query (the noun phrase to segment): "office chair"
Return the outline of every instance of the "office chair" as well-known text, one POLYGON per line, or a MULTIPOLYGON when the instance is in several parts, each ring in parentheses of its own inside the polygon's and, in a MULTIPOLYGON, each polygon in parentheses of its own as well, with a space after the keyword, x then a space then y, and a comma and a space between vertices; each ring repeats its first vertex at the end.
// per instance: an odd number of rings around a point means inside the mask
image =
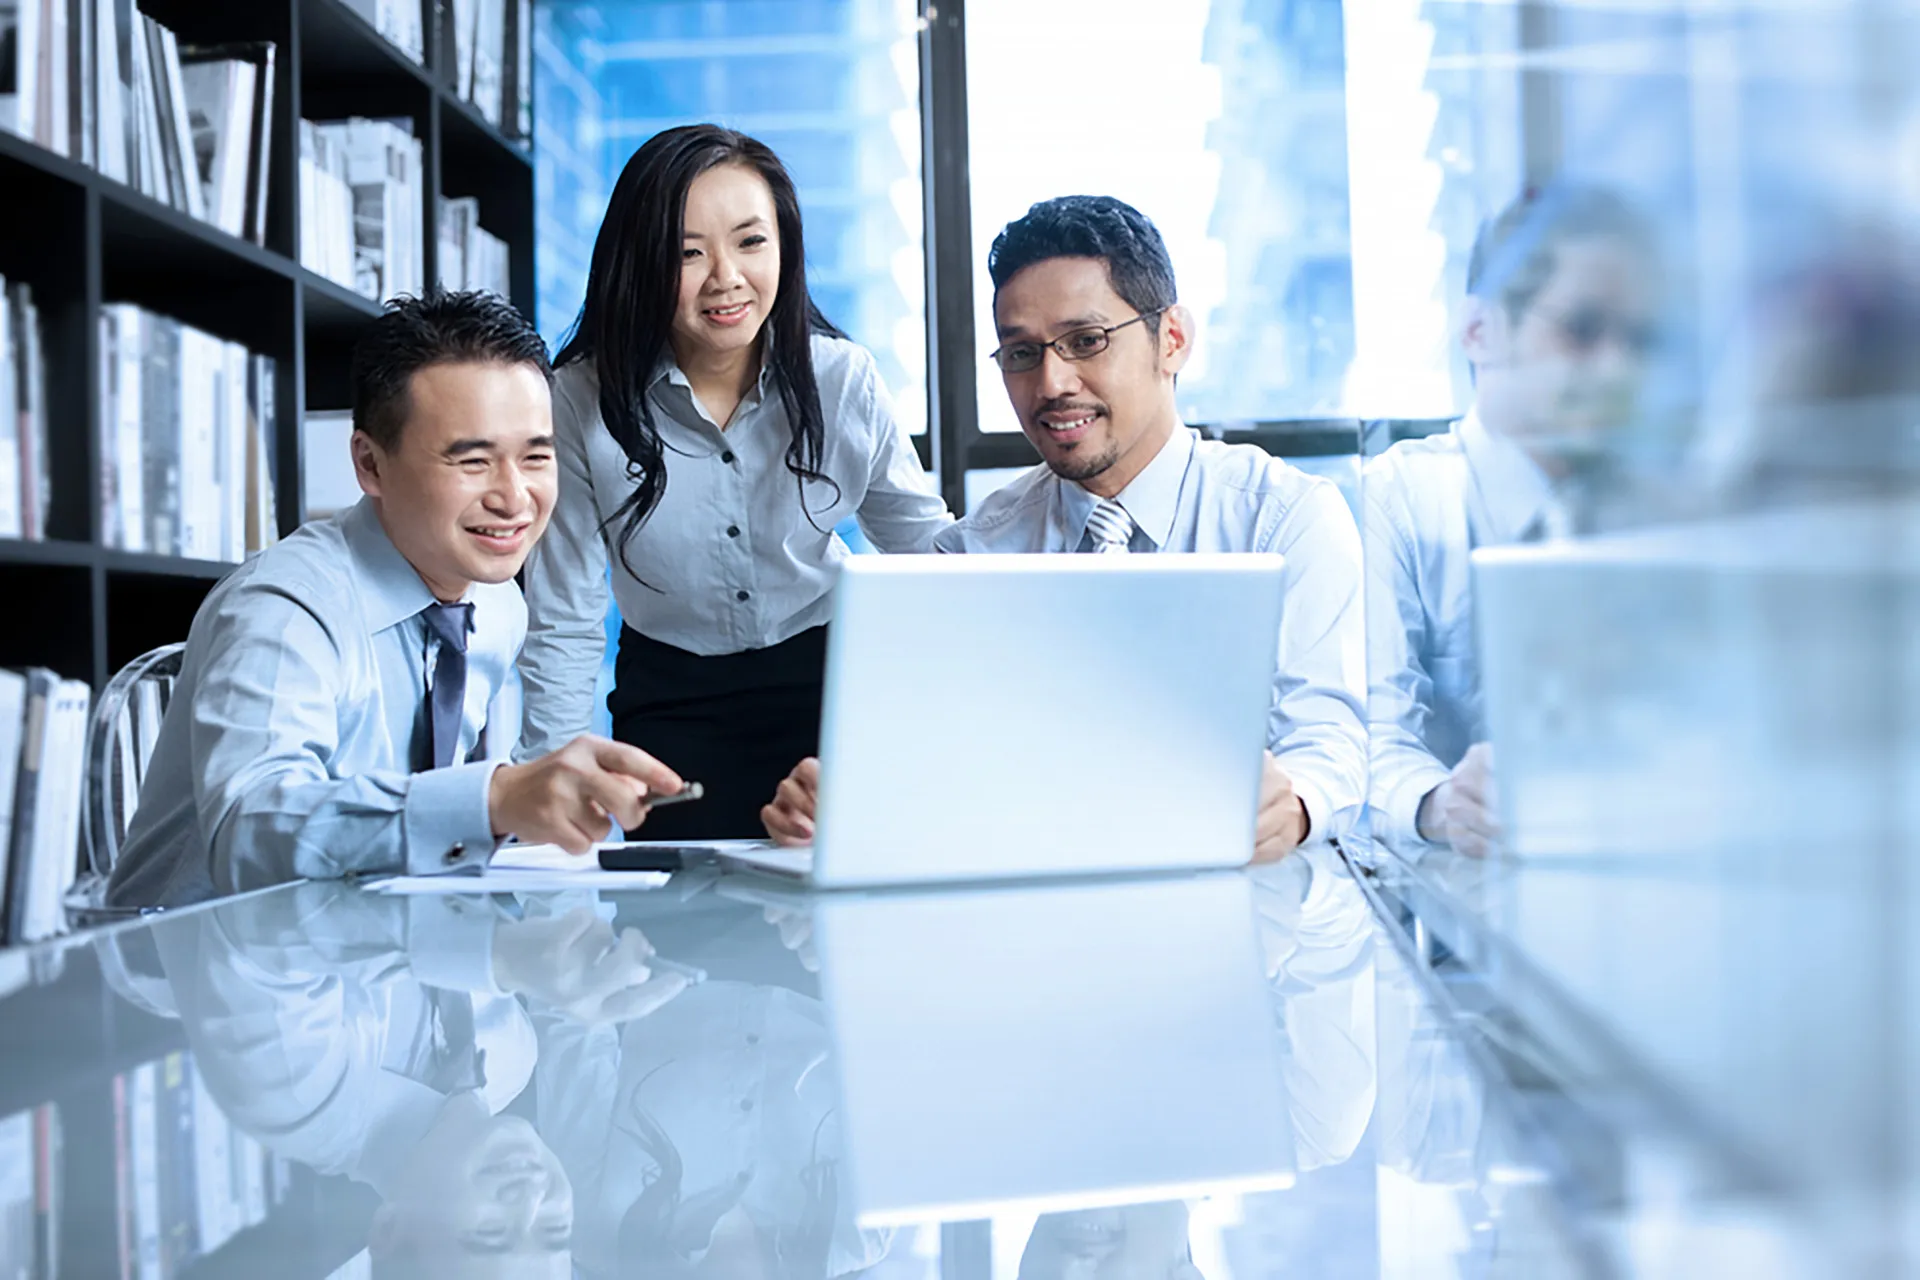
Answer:
MULTIPOLYGON (((151 746, 181 667, 185 644, 175 643, 148 651, 118 671, 95 702, 85 745, 86 772, 81 825, 86 868, 67 898, 69 917, 80 923, 103 923, 138 913, 107 908, 105 890, 133 815, 151 746)), ((157 955, 139 954, 152 952, 151 940, 138 930, 112 930, 93 940, 106 984, 134 1006, 163 1019, 177 1016, 171 988, 159 969, 157 955)))

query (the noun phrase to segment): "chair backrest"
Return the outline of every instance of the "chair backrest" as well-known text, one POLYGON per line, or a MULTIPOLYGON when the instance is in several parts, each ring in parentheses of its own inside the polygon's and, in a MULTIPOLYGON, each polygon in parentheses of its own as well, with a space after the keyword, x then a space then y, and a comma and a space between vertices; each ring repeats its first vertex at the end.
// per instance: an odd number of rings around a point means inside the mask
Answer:
MULTIPOLYGON (((82 813, 82 841, 88 869, 67 899, 69 911, 83 918, 86 912, 104 913, 107 884, 137 805, 141 783, 186 647, 176 642, 147 652, 120 670, 95 702, 86 740, 86 783, 82 813)), ((142 965, 126 951, 123 931, 110 931, 93 940, 106 984, 128 1002, 156 1017, 177 1017, 170 985, 155 963, 142 965)))
POLYGON ((120 669, 95 702, 86 743, 86 786, 82 817, 83 844, 91 881, 103 885, 113 869, 137 804, 140 786, 174 682, 180 671, 185 645, 176 643, 151 650, 120 669))

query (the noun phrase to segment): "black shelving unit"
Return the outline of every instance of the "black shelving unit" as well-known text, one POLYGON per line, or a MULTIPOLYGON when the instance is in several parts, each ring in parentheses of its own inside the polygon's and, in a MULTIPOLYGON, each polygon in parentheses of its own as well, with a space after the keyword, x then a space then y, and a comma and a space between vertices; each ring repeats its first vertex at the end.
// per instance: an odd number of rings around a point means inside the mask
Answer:
POLYGON ((348 360, 354 339, 380 305, 299 266, 298 119, 407 118, 423 148, 424 278, 437 280, 437 225, 442 198, 477 197, 482 225, 510 246, 512 302, 533 315, 533 169, 528 151, 457 97, 443 0, 422 0, 427 64, 416 65, 340 0, 140 0, 139 8, 193 44, 265 39, 277 45, 267 241, 264 247, 225 234, 129 187, 6 132, 0 139, 0 275, 31 284, 46 330, 51 491, 46 542, 0 540, 0 583, 20 615, 0 636, 0 666, 42 665, 100 688, 118 667, 154 645, 181 639, 207 590, 233 565, 116 550, 101 545, 98 468, 101 421, 98 320, 102 304, 129 301, 237 342, 276 360, 276 505, 283 535, 300 522, 300 423, 308 411, 349 408, 348 360))

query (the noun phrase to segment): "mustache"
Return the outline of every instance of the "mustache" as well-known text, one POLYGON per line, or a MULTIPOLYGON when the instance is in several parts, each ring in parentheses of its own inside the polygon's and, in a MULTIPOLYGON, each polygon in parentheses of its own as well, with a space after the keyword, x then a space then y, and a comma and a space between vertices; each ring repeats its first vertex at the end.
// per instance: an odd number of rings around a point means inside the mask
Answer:
POLYGON ((1072 410, 1105 414, 1108 412, 1106 406, 1099 402, 1083 401, 1066 398, 1055 398, 1043 402, 1034 409, 1033 415, 1036 419, 1043 414, 1072 410))

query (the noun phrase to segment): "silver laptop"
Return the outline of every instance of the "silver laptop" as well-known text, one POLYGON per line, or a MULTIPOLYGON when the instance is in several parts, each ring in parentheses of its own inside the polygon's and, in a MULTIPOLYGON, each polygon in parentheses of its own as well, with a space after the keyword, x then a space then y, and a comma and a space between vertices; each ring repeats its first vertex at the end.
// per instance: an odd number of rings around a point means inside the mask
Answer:
POLYGON ((841 1142, 848 1199, 863 1228, 1060 1211, 1281 1188, 1294 1182, 1297 1159, 1280 1036, 1268 990, 1249 877, 1221 874, 973 887, 936 893, 830 894, 809 899, 821 988, 841 1090, 841 1142))
POLYGON ((841 569, 828 645, 816 838, 810 850, 734 844, 715 850, 724 864, 808 879, 821 888, 1240 865, 1252 855, 1260 774, 1277 660, 1284 562, 1273 554, 1123 556, 1019 555, 854 557, 841 569))

